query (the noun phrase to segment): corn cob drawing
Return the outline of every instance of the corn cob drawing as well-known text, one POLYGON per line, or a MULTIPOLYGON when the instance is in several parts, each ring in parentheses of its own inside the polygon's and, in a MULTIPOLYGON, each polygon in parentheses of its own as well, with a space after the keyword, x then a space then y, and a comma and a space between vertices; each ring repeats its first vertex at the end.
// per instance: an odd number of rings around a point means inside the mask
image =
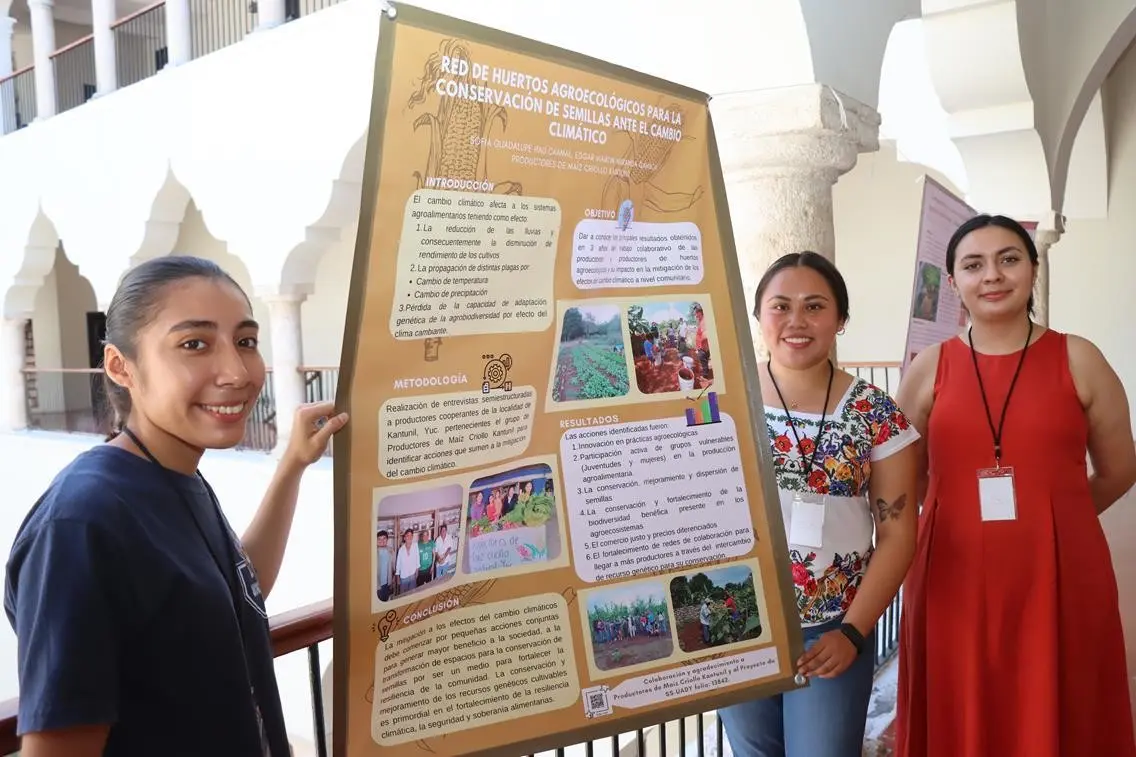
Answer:
MULTIPOLYGON (((487 180, 488 137, 495 121, 500 121, 502 130, 507 128, 508 112, 500 106, 454 97, 440 97, 436 112, 422 114, 413 123, 415 131, 424 126, 430 128, 430 146, 425 173, 414 172, 420 190, 425 186, 427 177, 482 181, 487 180)), ((455 39, 446 39, 439 50, 427 59, 419 86, 407 101, 408 110, 424 104, 438 81, 443 78, 442 58, 470 60, 472 57, 467 42, 455 39)), ((494 193, 520 195, 523 188, 516 181, 495 182, 494 193)), ((460 84, 476 84, 469 75, 452 78, 460 84)))
MULTIPOLYGON (((624 200, 630 199, 636 207, 646 207, 658 213, 675 213, 688 209, 700 199, 704 192, 703 187, 699 185, 689 192, 672 192, 662 189, 654 180, 667 161, 676 143, 662 137, 624 131, 630 142, 622 157, 626 160, 634 161, 626 176, 610 176, 604 187, 602 208, 618 208, 624 200)), ((681 114, 685 123, 685 110, 676 103, 670 103, 666 109, 681 114)), ((684 134, 681 141, 692 141, 693 138, 684 134)))

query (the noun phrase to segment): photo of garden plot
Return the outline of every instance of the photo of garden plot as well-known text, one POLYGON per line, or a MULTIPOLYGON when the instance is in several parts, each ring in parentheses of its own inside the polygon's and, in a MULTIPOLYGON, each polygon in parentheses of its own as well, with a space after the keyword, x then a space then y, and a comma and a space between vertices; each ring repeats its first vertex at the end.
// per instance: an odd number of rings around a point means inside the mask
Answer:
POLYGON ((629 379, 626 364, 620 312, 617 306, 584 306, 568 308, 564 313, 552 392, 553 402, 572 402, 625 396, 629 390, 629 379))
POLYGON ((670 584, 671 598, 675 613, 678 642, 681 650, 688 653, 758 638, 762 635, 762 626, 756 600, 754 580, 751 568, 744 564, 700 571, 690 576, 675 577, 670 584))

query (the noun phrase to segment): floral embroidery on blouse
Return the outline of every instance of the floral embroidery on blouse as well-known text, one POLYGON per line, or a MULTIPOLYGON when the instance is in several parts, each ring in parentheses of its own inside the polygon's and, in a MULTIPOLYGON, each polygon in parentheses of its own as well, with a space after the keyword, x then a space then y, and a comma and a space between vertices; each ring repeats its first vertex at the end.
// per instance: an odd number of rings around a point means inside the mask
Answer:
POLYGON ((782 495, 782 508, 788 530, 791 505, 786 504, 795 492, 827 495, 822 549, 790 544, 790 557, 799 613, 804 625, 816 625, 844 615, 855 597, 873 553, 874 524, 868 502, 872 463, 890 456, 920 438, 894 401, 882 390, 857 377, 831 418, 826 419, 814 460, 813 454, 818 442, 819 415, 792 413, 800 445, 799 452, 785 413, 780 407, 765 407, 778 487, 782 495), (809 461, 814 463, 811 471, 804 470, 809 461))

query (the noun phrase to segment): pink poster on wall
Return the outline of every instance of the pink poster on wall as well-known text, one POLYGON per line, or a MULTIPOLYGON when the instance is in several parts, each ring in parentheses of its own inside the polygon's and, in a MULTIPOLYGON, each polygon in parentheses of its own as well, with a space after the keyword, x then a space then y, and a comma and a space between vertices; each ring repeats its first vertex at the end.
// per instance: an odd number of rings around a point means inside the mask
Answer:
MULTIPOLYGON (((967 326, 967 313, 950 284, 946 261, 947 246, 953 233, 962 223, 976 215, 977 211, 929 176, 924 176, 922 204, 917 245, 917 255, 908 331, 901 371, 906 369, 914 357, 923 349, 954 336, 967 326)), ((1036 240, 1037 221, 1020 221, 1032 237, 1036 240)))
POLYGON ((934 179, 925 176, 917 246, 916 263, 908 331, 902 366, 902 371, 906 369, 916 354, 928 346, 936 344, 958 333, 967 323, 965 310, 948 282, 949 273, 946 268, 946 249, 950 238, 959 225, 975 215, 976 211, 934 179))

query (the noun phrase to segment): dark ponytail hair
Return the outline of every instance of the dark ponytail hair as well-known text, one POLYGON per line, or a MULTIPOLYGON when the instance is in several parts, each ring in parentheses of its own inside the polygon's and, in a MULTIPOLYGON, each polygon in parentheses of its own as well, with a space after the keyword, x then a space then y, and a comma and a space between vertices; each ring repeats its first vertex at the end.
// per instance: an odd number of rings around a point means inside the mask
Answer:
MULTIPOLYGON (((168 256, 148 260, 129 270, 122 279, 106 312, 104 345, 114 345, 129 361, 137 358, 136 343, 137 335, 154 316, 169 285, 186 279, 195 278, 224 281, 235 287, 248 302, 248 296, 232 277, 214 262, 193 256, 168 256)), ((106 395, 114 415, 108 440, 121 432, 131 412, 132 404, 129 390, 115 383, 104 370, 103 382, 106 395)))

